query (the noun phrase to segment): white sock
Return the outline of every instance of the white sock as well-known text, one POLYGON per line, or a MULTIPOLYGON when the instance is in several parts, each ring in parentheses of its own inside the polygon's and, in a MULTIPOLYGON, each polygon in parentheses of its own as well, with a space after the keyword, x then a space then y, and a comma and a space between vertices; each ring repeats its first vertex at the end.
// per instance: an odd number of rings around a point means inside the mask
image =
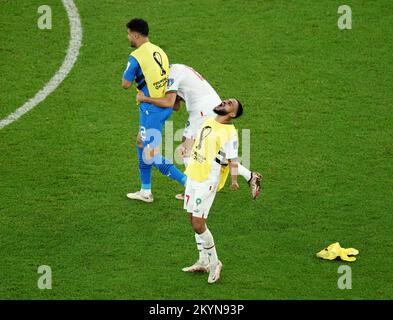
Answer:
POLYGON ((218 263, 218 258, 215 246, 213 237, 209 229, 205 229, 207 230, 203 233, 199 235, 202 240, 203 247, 205 251, 208 255, 210 264, 214 265, 218 263))
POLYGON ((188 166, 189 160, 191 158, 187 157, 183 157, 183 162, 186 168, 188 166))
POLYGON ((195 233, 195 238, 197 246, 197 248, 199 252, 199 261, 205 264, 207 264, 209 261, 207 253, 204 249, 203 246, 203 241, 200 236, 199 234, 195 233))
POLYGON ((151 193, 151 189, 141 189, 140 192, 145 196, 149 196, 151 193))
POLYGON ((242 176, 246 179, 247 183, 251 178, 251 171, 249 170, 239 163, 238 166, 238 174, 242 176))

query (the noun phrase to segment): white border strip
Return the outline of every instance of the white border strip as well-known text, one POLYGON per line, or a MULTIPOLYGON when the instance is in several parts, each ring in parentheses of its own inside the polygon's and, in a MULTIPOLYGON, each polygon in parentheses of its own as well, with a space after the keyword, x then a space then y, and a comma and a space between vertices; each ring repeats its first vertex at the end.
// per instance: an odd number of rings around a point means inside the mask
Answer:
POLYGON ((77 60, 82 42, 82 30, 80 17, 77 8, 72 0, 62 0, 63 6, 64 6, 68 16, 70 28, 70 41, 66 56, 61 66, 54 76, 50 80, 35 96, 26 102, 14 112, 9 115, 0 121, 0 129, 1 129, 10 124, 31 110, 41 102, 57 88, 66 77, 77 60))

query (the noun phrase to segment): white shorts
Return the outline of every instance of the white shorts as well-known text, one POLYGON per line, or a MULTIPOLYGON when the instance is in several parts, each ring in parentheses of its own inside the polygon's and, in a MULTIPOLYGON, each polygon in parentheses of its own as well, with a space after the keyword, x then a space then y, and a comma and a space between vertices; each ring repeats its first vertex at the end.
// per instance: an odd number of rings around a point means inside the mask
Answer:
POLYGON ((194 114, 190 114, 190 115, 186 123, 186 124, 185 128, 183 132, 183 136, 187 139, 196 139, 197 133, 200 128, 201 128, 203 123, 209 118, 213 117, 215 115, 211 113, 206 115, 201 115, 201 113, 196 113, 194 114))
POLYGON ((218 183, 211 180, 207 180, 201 183, 191 179, 187 178, 186 188, 185 189, 184 208, 187 212, 192 213, 192 216, 206 219, 209 213, 210 209, 212 205, 217 191, 217 187, 218 183))

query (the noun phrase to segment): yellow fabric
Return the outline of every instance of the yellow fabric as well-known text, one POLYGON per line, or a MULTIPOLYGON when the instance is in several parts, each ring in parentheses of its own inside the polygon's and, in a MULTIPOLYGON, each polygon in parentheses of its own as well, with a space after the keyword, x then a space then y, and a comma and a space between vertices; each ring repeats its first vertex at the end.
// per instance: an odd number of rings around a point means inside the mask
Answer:
POLYGON ((357 249, 353 248, 342 248, 338 242, 337 242, 330 245, 316 254, 317 256, 323 259, 332 260, 336 259, 338 256, 341 260, 351 262, 356 261, 356 257, 352 257, 360 252, 357 249))
MULTIPOLYGON (((211 170, 212 164, 218 154, 220 149, 233 135, 238 135, 233 124, 222 124, 216 121, 215 118, 209 118, 204 123, 199 131, 198 130, 197 138, 194 143, 189 163, 188 164, 185 173, 188 177, 198 182, 202 182, 208 179, 211 170)), ((220 179, 217 190, 218 192, 224 186, 230 170, 229 165, 227 166, 222 166, 221 169, 220 179)))
POLYGON ((169 64, 168 57, 162 49, 155 45, 149 42, 144 43, 144 44, 130 54, 138 61, 141 68, 149 91, 150 97, 155 98, 160 98, 165 96, 166 89, 169 72, 169 64))

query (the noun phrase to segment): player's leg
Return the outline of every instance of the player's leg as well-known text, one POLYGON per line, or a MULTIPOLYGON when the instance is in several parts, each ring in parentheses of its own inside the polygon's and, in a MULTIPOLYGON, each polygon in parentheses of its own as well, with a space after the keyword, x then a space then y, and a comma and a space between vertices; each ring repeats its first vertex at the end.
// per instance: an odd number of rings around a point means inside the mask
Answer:
MULTIPOLYGON (((183 268, 182 271, 187 272, 208 272, 209 270, 208 268, 209 262, 207 254, 203 247, 199 234, 195 233, 195 239, 197 248, 199 255, 198 260, 192 265, 188 267, 183 268)), ((194 189, 193 187, 194 183, 192 179, 188 179, 186 184, 185 193, 186 195, 184 199, 184 203, 183 207, 189 214, 190 221, 192 224, 192 215, 194 199, 194 189)))
MULTIPOLYGON (((198 259, 192 266, 186 267, 181 270, 184 272, 209 272, 209 260, 208 255, 206 251, 203 246, 203 241, 198 233, 195 232, 195 235, 194 235, 197 248, 199 255, 198 259)), ((189 213, 191 224, 192 222, 192 213, 189 213)))
POLYGON ((253 173, 241 164, 239 162, 238 167, 238 175, 242 176, 245 178, 247 182, 250 181, 252 174, 253 173))
POLYGON ((141 180, 141 190, 147 193, 151 193, 151 179, 152 165, 145 162, 143 158, 143 147, 141 134, 139 131, 137 138, 137 149, 139 165, 139 168, 141 180))
POLYGON ((158 112, 153 112, 149 114, 147 124, 149 129, 147 133, 146 141, 144 141, 144 146, 152 150, 153 150, 152 164, 163 174, 180 183, 184 186, 187 178, 172 162, 162 156, 160 150, 161 141, 162 135, 162 130, 166 120, 168 119, 172 112, 172 108, 167 108, 162 111, 158 112))
POLYGON ((218 257, 214 240, 213 236, 211 232, 208 228, 206 224, 206 219, 202 217, 195 217, 193 214, 192 219, 192 225, 194 230, 198 236, 198 240, 201 241, 203 249, 207 254, 209 259, 208 270, 209 268, 209 273, 208 282, 213 283, 219 280, 222 268, 222 264, 218 257))
MULTIPOLYGON (((209 260, 209 274, 208 283, 215 283, 220 278, 222 263, 219 261, 213 236, 206 224, 206 220, 215 197, 217 184, 212 184, 208 181, 203 183, 198 183, 194 182, 193 196, 188 201, 193 201, 187 206, 188 212, 192 212, 192 216, 191 221, 193 229, 198 236, 195 237, 197 241, 200 241, 204 252, 207 253, 209 260)), ((186 197, 185 201, 187 201, 187 193, 186 192, 186 197)))
POLYGON ((127 195, 128 199, 139 200, 146 202, 153 202, 153 197, 151 191, 151 180, 152 164, 145 161, 143 154, 143 141, 145 134, 145 126, 146 120, 145 113, 140 112, 140 128, 137 136, 136 143, 136 147, 138 158, 138 164, 141 182, 141 190, 134 193, 128 193, 127 195))

